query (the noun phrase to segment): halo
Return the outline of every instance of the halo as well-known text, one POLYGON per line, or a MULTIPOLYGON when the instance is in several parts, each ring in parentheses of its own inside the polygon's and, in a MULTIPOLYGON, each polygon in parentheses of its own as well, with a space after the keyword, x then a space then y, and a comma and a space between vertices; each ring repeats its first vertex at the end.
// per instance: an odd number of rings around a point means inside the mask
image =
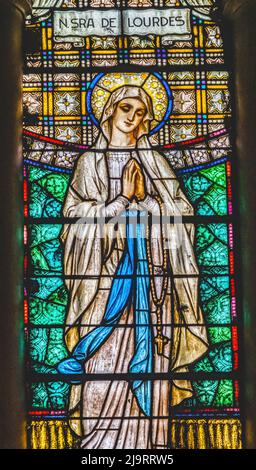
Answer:
POLYGON ((151 98, 154 112, 154 119, 151 123, 150 135, 158 131, 165 124, 171 113, 173 106, 173 98, 169 86, 159 73, 156 72, 152 73, 141 72, 143 73, 101 73, 97 75, 91 83, 89 88, 86 99, 87 110, 94 124, 99 127, 102 114, 105 106, 109 97, 113 91, 125 85, 132 85, 141 87, 151 98))

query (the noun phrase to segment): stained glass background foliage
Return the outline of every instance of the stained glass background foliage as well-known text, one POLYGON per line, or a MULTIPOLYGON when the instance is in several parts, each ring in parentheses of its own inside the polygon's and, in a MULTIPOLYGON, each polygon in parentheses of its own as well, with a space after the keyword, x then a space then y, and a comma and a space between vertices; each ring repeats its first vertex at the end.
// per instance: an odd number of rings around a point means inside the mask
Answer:
POLYGON ((67 407, 70 384, 54 376, 55 365, 69 355, 62 337, 69 296, 64 283, 62 246, 59 237, 63 225, 62 208, 74 165, 79 155, 93 144, 98 133, 97 114, 105 94, 119 85, 123 80, 142 81, 158 103, 158 119, 150 138, 151 145, 162 152, 173 167, 186 195, 195 208, 196 242, 195 246, 200 272, 200 301, 204 313, 210 344, 209 352, 190 369, 195 395, 170 411, 170 447, 201 448, 237 448, 241 446, 238 372, 238 322, 235 289, 232 188, 232 152, 228 128, 231 112, 229 88, 229 75, 224 56, 221 28, 211 16, 214 1, 201 1, 197 9, 192 1, 130 0, 126 1, 105 0, 66 0, 61 5, 55 5, 56 10, 74 10, 99 9, 99 16, 107 8, 119 9, 180 8, 189 7, 191 12, 191 38, 176 40, 152 34, 145 36, 88 36, 65 42, 54 36, 53 10, 38 9, 27 23, 27 30, 40 37, 40 50, 27 54, 24 76, 24 187, 25 231, 25 277, 24 318, 27 349, 27 364, 30 380, 28 384, 28 433, 31 447, 36 448, 76 447, 79 443, 71 434, 67 422, 67 407), (167 113, 164 102, 167 98, 172 109, 167 113))

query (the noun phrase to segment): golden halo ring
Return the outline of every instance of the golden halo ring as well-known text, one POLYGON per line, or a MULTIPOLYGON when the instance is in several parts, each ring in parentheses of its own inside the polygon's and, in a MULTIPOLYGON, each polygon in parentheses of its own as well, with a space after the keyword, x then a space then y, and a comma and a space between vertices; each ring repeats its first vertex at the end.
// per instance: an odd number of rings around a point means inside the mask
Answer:
POLYGON ((101 119, 104 108, 112 92, 125 85, 131 85, 140 87, 151 97, 154 114, 154 119, 151 123, 151 134, 160 129, 171 114, 173 100, 170 88, 158 73, 140 72, 142 73, 102 73, 97 75, 94 79, 89 88, 87 96, 87 110, 94 123, 98 126, 101 119))

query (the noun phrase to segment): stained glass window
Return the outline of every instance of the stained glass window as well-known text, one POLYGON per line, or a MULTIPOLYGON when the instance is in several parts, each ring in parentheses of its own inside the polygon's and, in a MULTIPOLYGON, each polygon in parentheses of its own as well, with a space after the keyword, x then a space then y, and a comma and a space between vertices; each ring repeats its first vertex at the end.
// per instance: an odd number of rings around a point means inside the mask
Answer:
POLYGON ((234 266, 232 148, 229 134, 231 111, 228 70, 224 55, 221 25, 215 16, 215 0, 54 0, 50 2, 36 0, 26 27, 36 46, 26 54, 23 91, 24 113, 24 224, 25 269, 24 320, 27 356, 27 422, 29 446, 33 448, 123 448, 140 449, 193 448, 241 448, 241 433, 238 370, 238 315, 236 305, 236 286, 234 266))

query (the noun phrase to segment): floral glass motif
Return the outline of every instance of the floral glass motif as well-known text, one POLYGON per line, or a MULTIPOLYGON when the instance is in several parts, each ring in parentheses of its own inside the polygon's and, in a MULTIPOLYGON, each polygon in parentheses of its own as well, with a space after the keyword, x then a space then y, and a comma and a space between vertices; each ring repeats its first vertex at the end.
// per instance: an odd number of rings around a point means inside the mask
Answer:
POLYGON ((25 275, 24 320, 29 377, 28 390, 28 441, 31 448, 241 448, 238 370, 238 317, 236 297, 232 191, 232 150, 228 129, 231 112, 229 89, 229 74, 225 63, 221 30, 212 17, 215 0, 52 0, 51 4, 36 0, 32 16, 27 21, 27 30, 41 37, 41 48, 26 55, 23 95, 24 107, 24 147, 25 275), (98 11, 99 16, 111 8, 117 10, 136 10, 137 16, 148 10, 189 9, 190 36, 177 39, 165 34, 93 36, 59 38, 54 35, 54 11, 98 11), (106 233, 97 236, 101 216, 107 216, 106 233), (122 188, 133 188, 130 196, 122 188))

